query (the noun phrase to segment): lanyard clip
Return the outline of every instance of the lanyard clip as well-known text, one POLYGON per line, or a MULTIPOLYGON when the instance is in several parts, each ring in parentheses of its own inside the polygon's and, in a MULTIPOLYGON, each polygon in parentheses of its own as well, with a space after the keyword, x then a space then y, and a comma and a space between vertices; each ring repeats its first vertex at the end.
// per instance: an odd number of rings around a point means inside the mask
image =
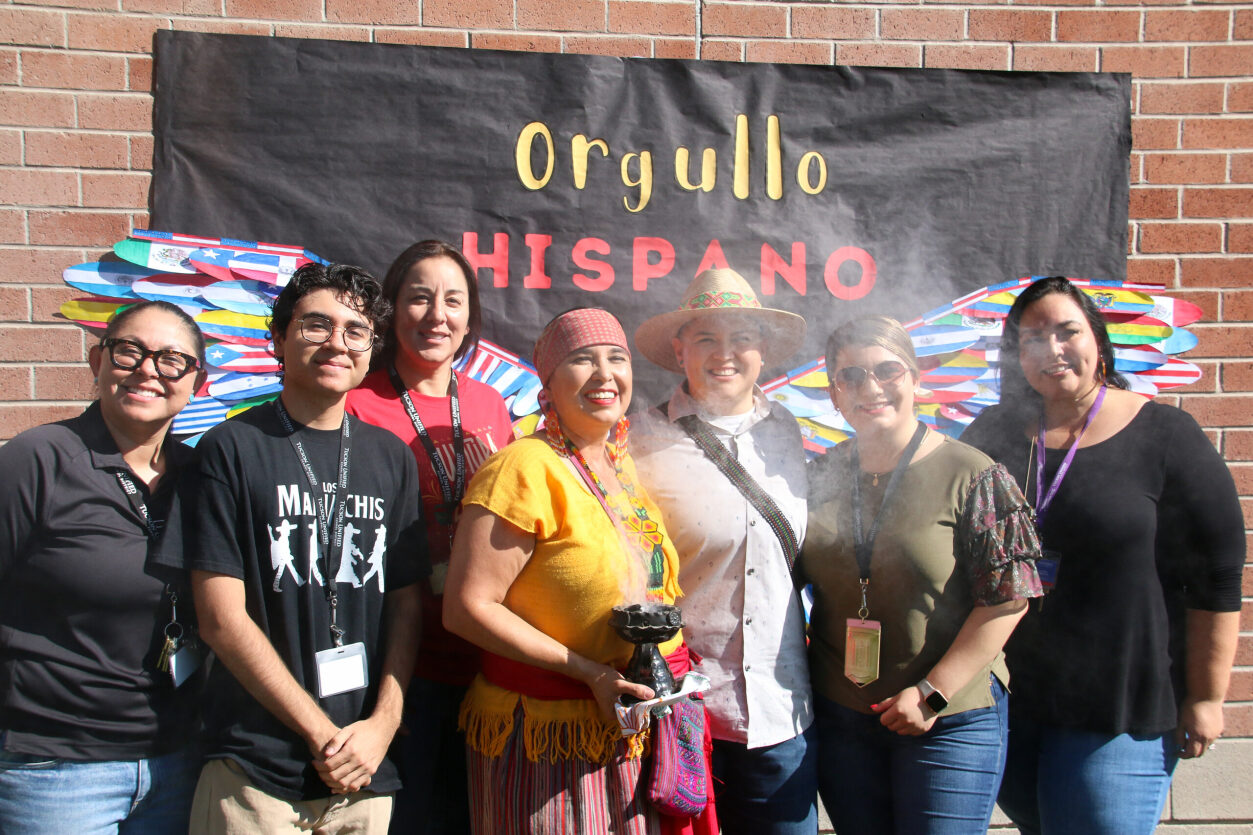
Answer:
POLYGON ((342 647, 345 631, 337 625, 337 608, 338 602, 336 593, 332 592, 329 598, 330 606, 330 633, 335 647, 342 647))
POLYGON ((868 596, 869 578, 862 578, 860 581, 861 604, 858 613, 859 620, 866 620, 869 614, 868 601, 868 596))

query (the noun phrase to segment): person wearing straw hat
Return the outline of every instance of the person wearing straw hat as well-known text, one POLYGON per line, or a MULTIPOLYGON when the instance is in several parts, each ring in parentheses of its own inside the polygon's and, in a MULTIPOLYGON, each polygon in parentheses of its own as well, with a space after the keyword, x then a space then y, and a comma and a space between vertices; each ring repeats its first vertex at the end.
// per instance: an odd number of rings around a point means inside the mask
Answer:
POLYGON ((637 419, 632 441, 640 479, 659 506, 679 553, 686 640, 714 687, 705 699, 714 741, 712 769, 718 793, 719 817, 724 833, 816 833, 816 747, 811 743, 813 710, 806 658, 803 611, 791 579, 791 568, 805 533, 807 486, 800 431, 795 419, 780 404, 768 402, 756 384, 763 368, 781 364, 803 344, 806 322, 798 315, 762 306, 747 281, 732 269, 703 271, 687 288, 677 309, 647 319, 635 332, 636 349, 656 365, 684 376, 669 400, 637 419))

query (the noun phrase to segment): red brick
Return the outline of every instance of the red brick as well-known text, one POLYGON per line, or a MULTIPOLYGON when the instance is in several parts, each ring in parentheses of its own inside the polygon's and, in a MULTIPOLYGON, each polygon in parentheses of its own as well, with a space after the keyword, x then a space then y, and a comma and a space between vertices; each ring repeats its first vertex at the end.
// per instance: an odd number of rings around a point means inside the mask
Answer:
POLYGON ((1139 150, 1164 149, 1172 150, 1179 147, 1179 132, 1181 123, 1179 119, 1138 117, 1132 116, 1132 129, 1133 147, 1139 150))
POLYGON ((133 170, 151 170, 153 158, 153 147, 154 141, 152 135, 142 135, 129 137, 129 167, 133 170))
POLYGON ((78 126, 85 129, 108 130, 146 131, 152 130, 152 118, 153 100, 151 95, 143 93, 128 93, 119 95, 96 94, 78 94, 78 126))
POLYGON ((1205 288, 1253 287, 1253 257, 1236 257, 1219 258, 1212 257, 1198 258, 1182 258, 1180 262, 1180 282, 1182 286, 1205 288))
POLYGON ((152 80, 152 58, 144 56, 128 56, 127 61, 128 80, 127 89, 138 92, 150 92, 152 80))
POLYGON ((744 51, 743 44, 737 41, 705 40, 700 45, 700 60, 713 60, 737 62, 742 61, 744 51))
POLYGON ((61 305, 68 301, 84 296, 83 292, 67 286, 62 285, 50 287, 31 287, 31 299, 32 319, 37 322, 48 322, 63 320, 59 313, 61 305))
MULTIPOLYGON (((1238 395, 1190 395, 1182 398, 1181 407, 1190 413, 1203 426, 1245 426, 1249 422, 1250 410, 1253 406, 1253 395, 1240 394, 1238 395)), ((1253 336, 1252 332, 1245 335, 1246 339, 1253 336)))
POLYGON ((1232 112, 1248 112, 1253 111, 1253 82, 1244 82, 1234 81, 1227 83, 1227 111, 1232 112))
POLYGON ((875 35, 875 13, 873 9, 861 8, 816 7, 798 6, 793 8, 791 33, 793 37, 804 38, 823 38, 835 40, 873 39, 875 35))
POLYGON ((422 22, 424 26, 474 29, 501 28, 513 28, 513 3, 509 0, 425 0, 422 4, 422 22))
POLYGON ((152 49, 154 30, 165 28, 163 19, 140 16, 124 16, 113 14, 69 13, 67 17, 66 30, 67 45, 73 48, 117 52, 149 53, 152 49))
POLYGON ((127 236, 130 230, 130 217, 125 214, 94 211, 41 211, 31 210, 29 214, 28 224, 31 243, 39 245, 94 245, 107 246, 127 236))
POLYGON ((78 177, 73 172, 49 171, 34 169, 0 169, 0 203, 15 205, 34 206, 75 206, 78 202, 78 177))
POLYGON ((697 59, 697 48, 694 39, 666 38, 655 38, 653 42, 653 57, 661 59, 697 59))
POLYGON ((0 287, 0 321, 7 322, 31 322, 31 312, 28 288, 19 286, 0 287))
POLYGON ((1253 494, 1253 465, 1229 464, 1228 469, 1232 476, 1237 490, 1237 495, 1248 495, 1253 494))
POLYGON ((27 235, 27 209, 0 208, 0 243, 9 244, 24 244, 28 242, 27 235))
POLYGON ((1198 118, 1184 119, 1182 138, 1183 142, 1182 147, 1188 149, 1201 149, 1248 148, 1253 147, 1253 118, 1198 118))
POLYGON ((73 125, 74 119, 73 95, 69 93, 33 91, 8 88, 0 90, 0 124, 17 126, 68 127, 73 125))
POLYGON ((65 166, 85 168, 125 168, 127 164, 127 139, 124 135, 81 132, 27 131, 26 136, 26 164, 34 166, 65 166))
POLYGON ((430 46, 453 47, 465 48, 469 46, 469 33, 432 29, 404 28, 379 28, 373 29, 375 42, 430 46))
POLYGON ((43 365, 34 367, 34 382, 35 398, 43 400, 73 401, 77 400, 84 401, 94 399, 97 390, 93 383, 90 368, 82 364, 65 366, 57 365, 43 365))
MULTIPOLYGON (((274 36, 279 37, 334 40, 341 41, 370 42, 371 38, 371 30, 364 26, 332 26, 316 24, 288 23, 275 23, 274 28, 274 36)), ((464 45, 465 36, 461 35, 462 43, 458 45, 464 45)))
POLYGON ((22 366, 5 366, 0 368, 0 401, 25 401, 31 399, 32 393, 31 368, 22 366))
POLYGON ((1253 665, 1253 636, 1241 636, 1238 640, 1236 659, 1234 664, 1242 666, 1253 665))
MULTIPOLYGON (((413 25, 421 23, 420 4, 416 2, 395 2, 391 0, 326 0, 325 19, 330 22, 372 24, 385 25, 413 25)), ((313 11, 312 16, 298 18, 305 20, 318 20, 317 12, 313 11)), ((320 5, 313 1, 310 5, 315 9, 320 5)), ((296 0, 283 0, 283 2, 293 2, 296 0)), ((303 3, 309 0, 298 0, 303 3)))
POLYGON ((0 49, 0 84, 7 85, 17 85, 19 81, 18 60, 18 50, 14 49, 0 49))
POLYGON ((1129 211, 1129 216, 1133 219, 1153 218, 1157 219, 1174 218, 1178 217, 1178 200, 1177 189, 1171 188, 1134 188, 1130 190, 1129 211))
POLYGON ((1149 41, 1171 41, 1184 42, 1207 41, 1226 41, 1228 36, 1230 17, 1227 11, 1210 10, 1200 11, 1166 10, 1150 10, 1145 13, 1144 40, 1149 41))
POLYGON ((924 48, 924 65, 929 68, 947 68, 1003 71, 1010 69, 1010 47, 1006 45, 980 44, 927 44, 924 48))
POLYGON ((922 49, 921 45, 873 43, 855 44, 839 43, 836 48, 836 64, 848 66, 872 66, 917 68, 921 66, 922 56, 922 49))
POLYGON ((1134 42, 1139 40, 1140 24, 1140 13, 1136 11, 1124 11, 1062 10, 1057 13, 1057 41, 1062 42, 1106 43, 1111 42, 1134 42))
MULTIPOLYGON (((1224 429, 1223 434, 1223 444, 1222 453, 1224 458, 1230 461, 1244 461, 1253 460, 1253 430, 1241 429, 1224 429)), ((1242 581, 1246 584, 1253 580, 1253 575, 1247 567, 1242 581)))
POLYGON ((1253 40, 1253 8, 1236 8, 1233 27, 1233 40, 1253 40))
POLYGON ((65 46, 65 16, 63 12, 15 8, 0 8, 0 31, 3 42, 12 45, 53 46, 65 46))
POLYGON ((566 53, 628 57, 651 57, 651 43, 649 39, 641 37, 603 36, 566 36, 564 42, 566 53))
POLYGON ((1145 82, 1138 85, 1140 90, 1139 113, 1221 113, 1223 109, 1224 87, 1223 83, 1161 83, 1145 82))
POLYGON ((1226 704, 1223 708, 1223 715, 1224 719, 1223 734, 1228 738, 1247 737, 1253 735, 1253 705, 1245 704, 1226 704))
POLYGON ((793 64, 830 65, 834 63, 834 44, 776 40, 750 41, 746 43, 746 60, 752 62, 786 63, 793 64))
POLYGON ((1225 154, 1187 153, 1151 153, 1144 156, 1145 181, 1151 183, 1176 183, 1180 184, 1203 183, 1223 183, 1226 179, 1227 159, 1225 154))
POLYGON ((1128 72, 1139 78, 1157 78, 1182 77, 1185 73, 1186 49, 1181 46, 1109 46, 1101 48, 1101 72, 1128 72))
POLYGON ((69 7, 88 10, 117 11, 117 0, 22 0, 24 5, 62 7, 69 7))
POLYGON ((1233 223, 1228 223, 1227 251, 1231 253, 1253 253, 1253 224, 1247 223, 1233 223))
POLYGON ((961 40, 963 36, 964 14, 961 10, 954 9, 916 8, 885 8, 880 13, 880 38, 887 39, 929 41, 945 40, 952 41, 961 40))
MULTIPOLYGON (((1246 563, 1242 577, 1242 597, 1253 597, 1253 564, 1246 563)), ((1253 534, 1246 533, 1246 553, 1253 553, 1253 534)))
POLYGON ((130 12, 147 12, 157 14, 189 16, 218 14, 221 10, 221 0, 122 0, 122 10, 130 12))
POLYGON ((271 35, 272 27, 270 23, 225 20, 218 18, 203 19, 181 18, 172 18, 172 29, 183 31, 225 34, 233 34, 263 36, 271 35))
POLYGON ((1238 321, 1253 322, 1253 290, 1229 290, 1222 293, 1223 314, 1224 320, 1233 322, 1238 321))
POLYGON ((23 50, 22 55, 22 83, 24 87, 35 87, 95 90, 120 90, 125 88, 126 80, 125 58, 118 56, 94 55, 63 51, 23 50))
POLYGON ((148 203, 151 175, 143 172, 95 173, 85 171, 82 175, 82 206, 87 207, 110 208, 145 208, 148 203))
POLYGON ((968 14, 968 35, 971 40, 988 40, 1018 42, 1029 42, 1050 41, 1052 36, 1052 13, 1048 11, 1012 9, 971 9, 968 14))
POLYGON ((1226 701, 1253 701, 1253 671, 1241 670, 1234 670, 1231 675, 1226 696, 1226 701))
POLYGON ((1194 46, 1190 47, 1189 75, 1193 77, 1203 77, 1248 76, 1253 66, 1253 45, 1210 45, 1194 46))
POLYGON ((15 362, 50 361, 70 362, 84 360, 82 331, 78 327, 36 326, 0 326, 0 361, 15 362))
POLYGON ((1231 155, 1230 174, 1229 172, 1230 181, 1234 183, 1253 183, 1253 153, 1241 153, 1237 154, 1233 153, 1231 155))
MULTIPOLYGON (((550 0, 516 0, 516 19, 518 28, 546 31, 590 31, 603 32, 606 28, 606 0, 563 0, 557 3, 550 0)), ((723 34, 707 28, 708 34, 723 34)))
POLYGON ((471 32, 471 48, 484 49, 492 49, 527 52, 542 52, 557 53, 561 52, 561 41, 560 36, 532 34, 494 33, 485 33, 471 32))
MULTIPOLYGON (((271 20, 294 21, 320 21, 322 17, 322 0, 225 0, 226 17, 271 20)), ((330 17, 331 5, 328 1, 328 17, 330 17)), ((397 3, 396 6, 408 6, 408 3, 397 3)))
POLYGON ((787 8, 779 6, 733 3, 706 3, 702 13, 702 34, 716 36, 749 37, 787 37, 787 8))
POLYGON ((1166 287, 1173 287, 1176 269, 1174 259, 1168 258, 1129 258, 1127 262, 1127 272, 1126 281, 1134 283, 1147 283, 1156 284, 1166 287))
MULTIPOLYGON (((1230 392, 1253 391, 1253 363, 1228 360, 1223 364, 1222 382, 1223 390, 1230 392)), ((1253 460, 1253 430, 1248 433, 1237 436, 1238 450, 1247 450, 1240 453, 1245 460, 1253 460)), ((1234 430, 1227 430, 1229 434, 1234 430)))
POLYGON ((1220 218, 1253 217, 1253 188, 1212 188, 1198 187, 1184 189, 1184 215, 1188 217, 1220 218))
POLYGON ((1099 63, 1099 49, 1094 47, 1056 46, 1024 45, 1014 45, 1013 54, 1013 70, 1018 71, 1057 71, 1092 72, 1097 70, 1099 63))
POLYGON ((1202 322, 1213 322, 1218 320, 1219 302, 1219 292, 1215 290, 1200 290, 1172 289, 1168 290, 1172 296, 1196 305, 1202 309, 1202 322))
POLYGON ((60 283, 63 268, 88 260, 85 252, 79 250, 62 250, 23 248, 0 248, 0 283, 35 284, 45 284, 60 283))
POLYGON ((1140 224, 1139 244, 1139 253, 1200 253, 1221 251, 1222 237, 1222 225, 1217 223, 1152 223, 1146 222, 1140 224))
POLYGON ((0 129, 0 165, 19 165, 22 160, 22 131, 16 130, 0 129))
POLYGON ((30 404, 0 404, 0 439, 9 439, 28 429, 48 423, 75 417, 82 412, 82 406, 30 404))

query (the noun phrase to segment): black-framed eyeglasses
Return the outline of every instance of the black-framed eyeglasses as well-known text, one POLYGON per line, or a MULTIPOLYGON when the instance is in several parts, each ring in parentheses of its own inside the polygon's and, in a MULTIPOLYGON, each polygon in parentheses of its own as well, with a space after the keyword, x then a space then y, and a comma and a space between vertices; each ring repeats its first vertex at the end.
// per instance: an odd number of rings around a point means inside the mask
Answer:
POLYGON ((140 367, 146 359, 152 358, 155 370, 160 377, 172 380, 180 379, 198 368, 200 364, 196 357, 177 351, 164 349, 150 350, 136 342, 121 338, 112 337, 102 340, 101 344, 108 352, 112 366, 122 370, 134 370, 140 367))
POLYGON ((323 344, 330 340, 336 330, 342 332, 344 345, 349 351, 362 352, 371 348, 375 341, 375 332, 370 328, 363 325, 336 326, 323 316, 317 315, 306 315, 299 320, 301 336, 308 342, 314 344, 323 344))
POLYGON ((847 366, 836 372, 836 378, 839 383, 850 388, 861 388, 872 375, 879 385, 887 385, 895 382, 908 371, 907 366, 900 362, 889 360, 877 364, 869 369, 858 366, 847 366))

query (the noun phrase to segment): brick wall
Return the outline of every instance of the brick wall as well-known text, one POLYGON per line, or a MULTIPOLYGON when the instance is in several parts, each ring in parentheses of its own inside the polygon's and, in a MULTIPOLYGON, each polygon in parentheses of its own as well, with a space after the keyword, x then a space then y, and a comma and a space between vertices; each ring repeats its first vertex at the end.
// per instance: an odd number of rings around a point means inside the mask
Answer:
MULTIPOLYGON (((1253 519, 1253 106, 1253 9, 1244 3, 1160 0, 1016 0, 970 4, 938 2, 653 2, 649 0, 22 0, 0 4, 0 438, 77 412, 88 392, 84 336, 52 316, 70 293, 59 281, 63 267, 94 258, 134 226, 145 226, 151 159, 151 48, 154 29, 170 29, 451 46, 668 58, 1006 70, 1119 71, 1134 74, 1128 279, 1161 282, 1206 310, 1192 358, 1206 370, 1201 381, 1175 399, 1198 418, 1227 457, 1253 519)), ((1205 761, 1182 766, 1167 817, 1172 825, 1220 820, 1242 832, 1253 819, 1253 799, 1246 790, 1253 765, 1253 607, 1246 598, 1244 629, 1227 714, 1229 738, 1205 761)), ((1246 570, 1245 595, 1253 597, 1253 571, 1246 570)))

